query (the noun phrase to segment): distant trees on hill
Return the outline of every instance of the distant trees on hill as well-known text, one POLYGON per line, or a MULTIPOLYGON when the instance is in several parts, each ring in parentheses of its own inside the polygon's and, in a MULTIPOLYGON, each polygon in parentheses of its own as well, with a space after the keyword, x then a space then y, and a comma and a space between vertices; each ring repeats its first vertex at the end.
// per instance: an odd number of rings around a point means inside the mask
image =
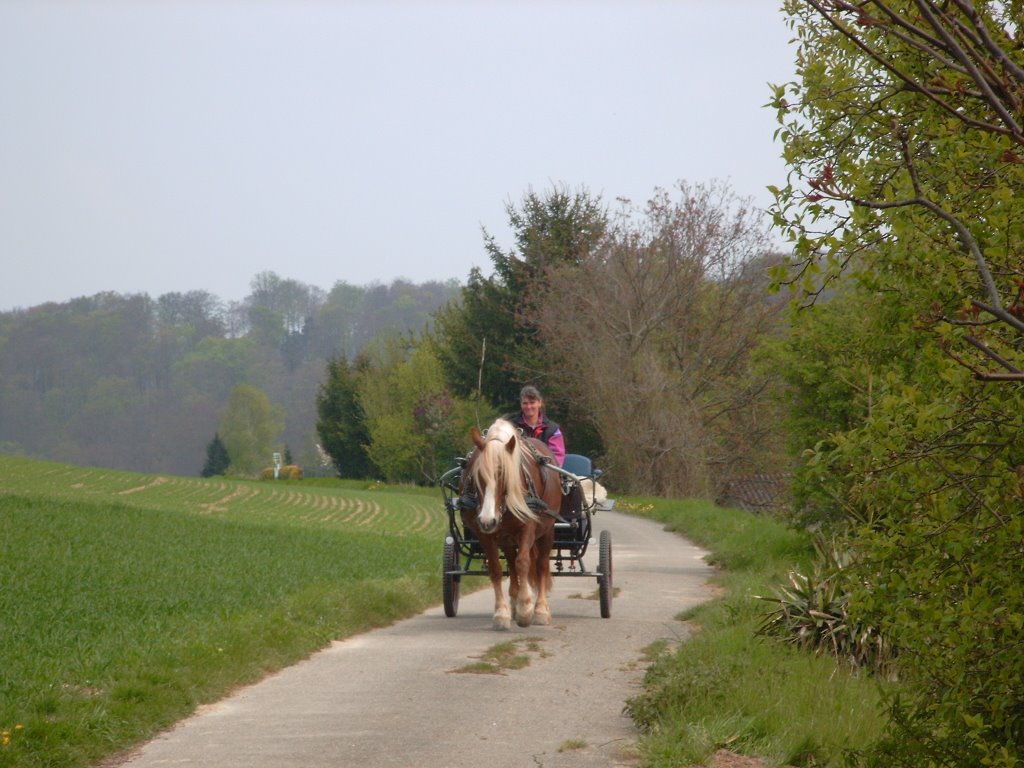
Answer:
POLYGON ((283 414, 285 426, 276 439, 295 448, 296 460, 316 466, 316 396, 329 358, 353 359, 370 340, 385 331, 403 333, 421 331, 436 310, 459 295, 457 281, 416 284, 400 280, 387 285, 355 286, 340 281, 328 292, 265 271, 252 279, 252 293, 242 302, 228 303, 203 290, 157 296, 105 293, 0 314, 0 450, 80 464, 189 475, 199 472, 210 436, 219 429, 232 389, 243 384, 258 388, 283 414))

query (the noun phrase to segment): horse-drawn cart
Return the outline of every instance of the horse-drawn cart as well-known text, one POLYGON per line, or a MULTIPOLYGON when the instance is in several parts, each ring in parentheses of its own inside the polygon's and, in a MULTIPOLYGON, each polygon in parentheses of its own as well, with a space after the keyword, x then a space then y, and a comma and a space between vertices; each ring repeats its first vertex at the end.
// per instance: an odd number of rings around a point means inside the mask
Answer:
MULTIPOLYGON (((593 468, 590 458, 577 454, 568 454, 561 468, 553 460, 541 462, 546 472, 555 472, 561 489, 562 503, 557 511, 540 502, 535 505, 544 508, 542 513, 554 517, 554 538, 549 557, 550 571, 553 576, 593 578, 597 580, 600 616, 610 618, 613 593, 612 578, 612 545, 610 532, 602 529, 597 538, 598 554, 597 570, 589 570, 583 561, 594 539, 593 517, 601 509, 611 509, 611 503, 599 498, 601 470, 593 468)), ((439 481, 449 519, 449 533, 444 542, 443 557, 443 600, 445 615, 453 618, 458 612, 461 579, 464 575, 494 575, 488 568, 487 557, 478 531, 468 524, 480 501, 464 482, 467 460, 460 459, 457 465, 443 475, 439 481)), ((508 556, 502 553, 502 575, 509 576, 508 556)), ((527 502, 534 508, 536 499, 527 502)))

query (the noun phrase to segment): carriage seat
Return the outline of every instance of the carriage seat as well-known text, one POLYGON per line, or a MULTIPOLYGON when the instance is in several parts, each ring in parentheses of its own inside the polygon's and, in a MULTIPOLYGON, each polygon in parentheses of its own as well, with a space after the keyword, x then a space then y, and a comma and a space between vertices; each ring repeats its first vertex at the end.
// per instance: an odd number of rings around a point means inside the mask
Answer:
POLYGON ((579 477, 591 477, 593 470, 591 459, 586 456, 578 454, 566 454, 562 466, 564 470, 573 474, 579 477))
POLYGON ((582 503, 591 508, 596 504, 599 509, 611 509, 614 503, 608 500, 606 489, 597 481, 604 474, 602 470, 594 468, 590 457, 578 454, 566 454, 562 468, 576 476, 580 481, 579 486, 583 496, 582 503))

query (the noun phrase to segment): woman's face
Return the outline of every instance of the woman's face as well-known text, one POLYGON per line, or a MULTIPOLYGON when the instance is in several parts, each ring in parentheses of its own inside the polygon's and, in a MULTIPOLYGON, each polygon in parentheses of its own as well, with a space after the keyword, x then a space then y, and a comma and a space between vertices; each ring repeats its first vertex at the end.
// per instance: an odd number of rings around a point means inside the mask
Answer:
POLYGON ((521 402, 521 409, 526 422, 532 425, 537 422, 542 405, 542 401, 535 399, 523 399, 521 402))

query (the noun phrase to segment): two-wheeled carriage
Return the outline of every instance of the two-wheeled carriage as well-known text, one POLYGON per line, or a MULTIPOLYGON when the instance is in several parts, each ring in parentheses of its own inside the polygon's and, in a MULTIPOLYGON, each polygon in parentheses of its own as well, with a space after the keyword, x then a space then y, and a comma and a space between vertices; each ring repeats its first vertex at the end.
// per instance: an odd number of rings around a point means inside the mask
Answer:
MULTIPOLYGON (((613 594, 611 533, 604 529, 597 536, 598 553, 596 570, 589 570, 583 561, 594 540, 593 517, 601 509, 611 509, 612 503, 599 498, 601 470, 594 468, 590 459, 578 454, 568 454, 560 468, 554 460, 541 461, 545 471, 554 473, 560 486, 561 502, 557 510, 537 498, 528 498, 527 503, 542 515, 554 517, 554 536, 549 557, 550 575, 597 579, 600 616, 610 618, 613 594)), ((472 523, 481 500, 471 484, 466 482, 467 459, 460 459, 439 481, 449 521, 449 533, 444 542, 443 557, 443 600, 445 615, 453 618, 458 612, 461 578, 466 576, 495 574, 488 567, 487 556, 479 532, 472 523)), ((502 575, 509 576, 508 553, 502 553, 502 575)))

